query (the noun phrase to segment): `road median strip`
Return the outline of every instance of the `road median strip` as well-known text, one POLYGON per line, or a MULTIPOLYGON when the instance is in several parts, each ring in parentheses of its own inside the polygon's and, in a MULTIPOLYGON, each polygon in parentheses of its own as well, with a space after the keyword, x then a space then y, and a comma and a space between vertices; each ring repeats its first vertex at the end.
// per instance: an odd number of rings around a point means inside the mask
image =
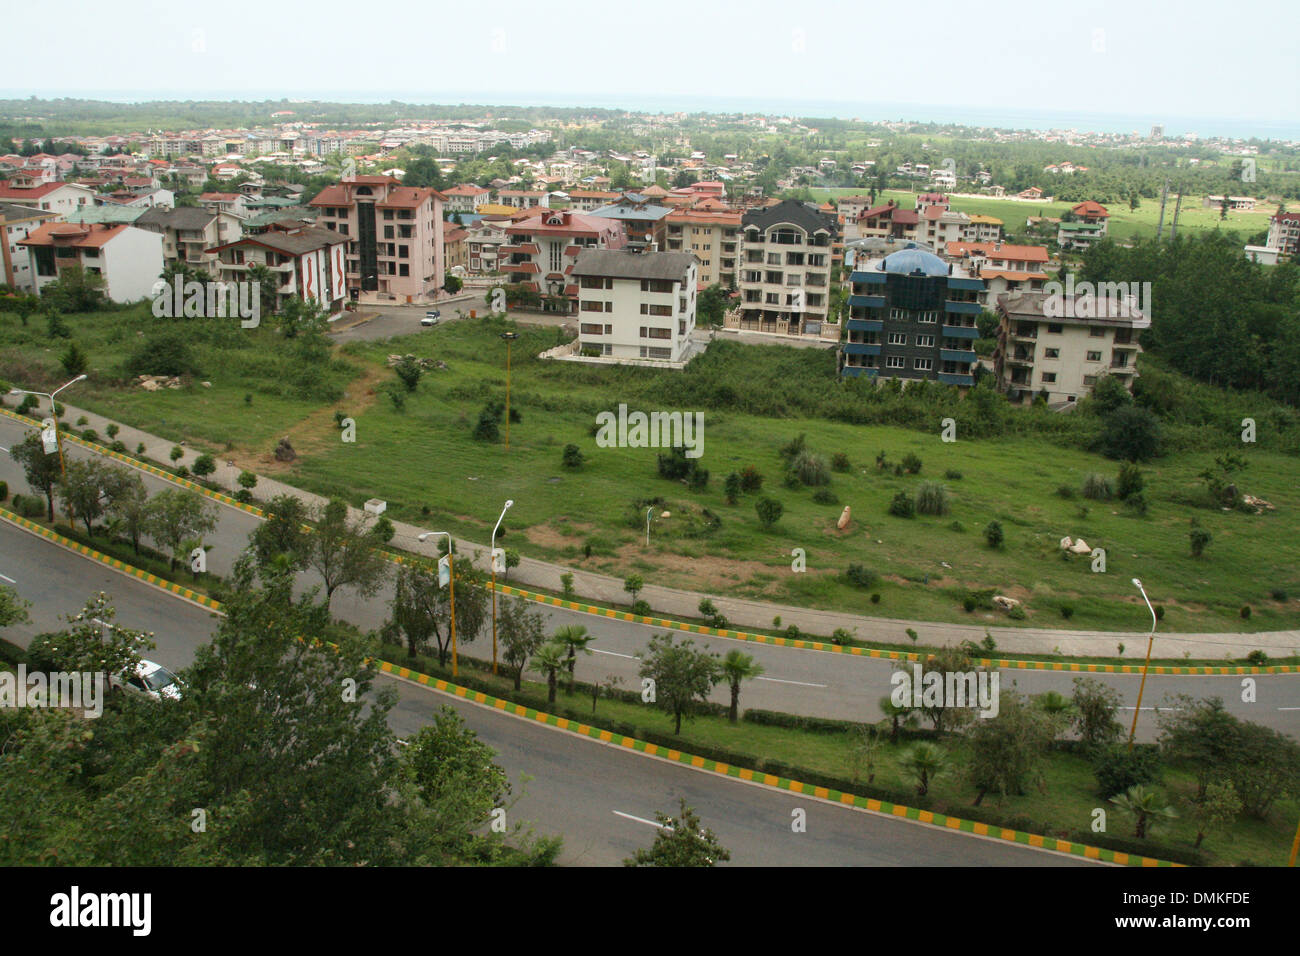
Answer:
MULTIPOLYGON (((475 703, 560 730, 715 774, 851 807, 868 812, 904 818, 915 822, 1118 865, 1148 867, 1174 867, 1182 864, 1092 846, 965 819, 852 794, 718 761, 642 740, 571 719, 554 715, 379 659, 370 660, 379 671, 475 703)), ((0 518, 87 557, 220 613, 223 607, 218 601, 71 540, 35 522, 0 508, 0 518)))
MULTIPOLYGON (((801 638, 788 638, 730 629, 720 629, 663 618, 639 615, 602 606, 573 601, 538 592, 498 583, 495 588, 499 593, 520 597, 533 602, 585 614, 707 636, 792 648, 896 661, 917 662, 929 656, 918 653, 838 644, 801 638)), ((65 432, 63 439, 260 518, 269 516, 260 508, 171 473, 167 470, 65 432)), ((1139 676, 1144 672, 1141 665, 1091 663, 1072 661, 1047 661, 1001 658, 975 658, 980 666, 1022 670, 1113 674, 1139 676)), ((1147 672, 1153 676, 1220 676, 1274 674, 1300 674, 1300 665, 1152 665, 1147 672)), ((38 421, 0 407, 0 414, 28 425, 39 425, 38 421)), ((397 563, 429 560, 417 554, 407 557, 384 551, 385 557, 397 563)), ((484 587, 494 587, 489 581, 484 587)))

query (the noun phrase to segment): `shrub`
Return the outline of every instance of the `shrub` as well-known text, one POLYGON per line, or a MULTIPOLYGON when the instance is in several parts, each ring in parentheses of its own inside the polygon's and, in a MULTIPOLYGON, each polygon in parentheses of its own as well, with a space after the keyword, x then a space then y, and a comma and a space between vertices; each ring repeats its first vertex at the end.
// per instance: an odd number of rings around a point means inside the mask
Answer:
POLYGON ((783 475, 782 483, 785 488, 789 490, 797 490, 803 486, 797 473, 791 469, 785 471, 783 475))
POLYGON ((110 450, 122 454, 127 454, 127 447, 125 443, 119 440, 113 440, 109 446, 110 450))
POLYGON ((864 565, 856 563, 850 563, 846 570, 846 576, 851 583, 864 589, 872 587, 879 579, 878 574, 864 565))
POLYGON ((252 492, 246 488, 241 488, 236 491, 234 496, 237 501, 246 504, 251 504, 253 500, 252 492))
POLYGON ((575 596, 574 583, 574 575, 570 572, 566 572, 561 575, 562 594, 565 599, 570 600, 575 596))
POLYGON ((120 426, 114 423, 111 423, 106 426, 105 431, 110 439, 115 439, 120 431, 120 426))
POLYGON ((21 496, 21 504, 19 504, 19 496, 15 496, 14 509, 22 516, 28 518, 41 518, 47 515, 47 504, 41 497, 33 495, 21 496))
POLYGON ((564 448, 562 454, 562 466, 571 469, 578 469, 582 467, 585 461, 585 458, 576 444, 567 444, 564 448))
POLYGON ((86 415, 82 415, 77 418, 75 423, 77 427, 82 427, 88 425, 88 419, 86 415))
POLYGON ((795 458, 791 469, 796 473, 803 484, 812 487, 827 485, 830 481, 830 471, 825 459, 820 456, 804 450, 795 458))
POLYGON ((179 446, 173 446, 169 453, 170 460, 174 462, 183 457, 184 453, 183 449, 179 446))
POLYGON ((944 472, 944 478, 947 480, 963 480, 963 474, 961 471, 953 469, 949 469, 944 472))
POLYGON ((895 516, 905 518, 912 518, 915 514, 915 504, 911 496, 904 491, 900 491, 895 495, 890 504, 888 510, 889 514, 895 516))
POLYGON ((702 491, 707 489, 710 473, 708 469, 695 467, 691 472, 688 478, 688 486, 691 490, 702 491))
POLYGON ((786 628, 784 636, 790 640, 798 640, 801 636, 801 632, 797 625, 791 624, 786 628))
MULTIPOLYGON (((480 414, 471 436, 478 441, 495 443, 499 440, 500 432, 496 417, 485 409, 480 414)), ((392 394, 401 394, 395 392, 392 394)))
POLYGON ((1056 494, 1063 499, 1072 499, 1075 495, 1075 490, 1069 486, 1065 485, 1062 485, 1057 487, 1056 494))
POLYGON ((994 520, 989 523, 984 530, 984 536, 989 547, 996 549, 1001 547, 1004 541, 1004 532, 1000 522, 994 520))
POLYGON ((850 460, 844 452, 833 453, 831 464, 832 469, 837 472, 843 473, 851 471, 852 466, 850 460))
POLYGON ((190 474, 189 469, 183 465, 178 465, 174 471, 175 475, 182 478, 188 478, 190 474))
POLYGON ((144 455, 146 451, 145 443, 141 442, 137 444, 136 451, 136 455, 144 455))
POLYGON ((1139 493, 1144 489, 1144 478, 1141 471, 1135 463, 1126 462, 1121 465, 1116 482, 1116 493, 1120 499, 1127 499, 1132 495, 1139 493))
POLYGON ((877 592, 873 592, 870 599, 873 604, 879 604, 881 600, 881 595, 877 592))
POLYGON ((774 616, 772 624, 773 629, 779 629, 781 625, 782 618, 779 616, 774 616))
POLYGON ((1139 516, 1145 516, 1148 511, 1148 505, 1145 496, 1140 492, 1134 492, 1125 499, 1125 505, 1128 510, 1139 516))
POLYGON ((839 502, 838 496, 828 488, 818 488, 813 494, 812 499, 814 503, 829 505, 837 505, 839 502))
POLYGON ((765 497, 757 501, 755 506, 757 515, 764 528, 770 529, 779 521, 783 513, 783 506, 780 501, 770 497, 765 497))
POLYGON ((1250 619, 1252 612, 1250 605, 1245 605, 1240 608, 1239 614, 1242 619, 1250 619))
POLYGON ((1127 404, 1104 417, 1101 437, 1098 443, 1099 450, 1109 458, 1133 462, 1144 461, 1160 455, 1163 438, 1159 419, 1148 409, 1127 404))
POLYGON ((737 503, 739 497, 742 492, 742 481, 740 475, 735 472, 731 472, 727 476, 724 482, 724 495, 728 503, 733 505, 737 503))
POLYGON ((1014 620, 1026 620, 1026 613, 1021 605, 1015 605, 1010 608, 1007 613, 1008 618, 1014 620))
POLYGON ((1275 588, 1270 591, 1270 596, 1272 600, 1280 602, 1286 602, 1289 598, 1288 592, 1285 589, 1275 588))
POLYGON ((1062 617, 1067 620, 1072 618, 1074 611, 1073 606, 1068 604, 1062 604, 1059 609, 1062 617))
POLYGON ((201 372, 195 361, 188 337, 179 332, 167 331, 143 338, 126 359, 125 369, 133 377, 143 374, 167 376, 198 376, 201 372))
POLYGON ((85 441, 92 442, 98 442, 99 438, 98 434, 94 429, 88 428, 83 431, 81 436, 85 441))
POLYGON ((788 461, 794 459, 806 450, 806 442, 805 435, 801 433, 780 449, 780 455, 788 461))
POLYGON ((963 608, 967 613, 972 613, 976 608, 977 604, 976 599, 968 595, 963 600, 962 604, 963 608))
POLYGON ((632 605, 632 614, 640 616, 649 616, 652 612, 652 608, 646 600, 642 599, 637 599, 632 605))
POLYGON ((714 617, 717 613, 717 609, 712 600, 706 597, 699 602, 697 609, 701 616, 705 618, 714 617))
POLYGON ((919 638, 919 633, 909 626, 905 632, 915 646, 919 638))
POLYGON ((949 508, 949 497, 945 486, 936 482, 922 482, 918 488, 916 496, 916 509, 919 514, 940 516, 948 514, 949 508))
POLYGON ((950 529, 958 533, 964 533, 966 529, 960 521, 954 520, 949 526, 950 529))
POLYGON ((216 463, 212 455, 204 453, 196 458, 192 469, 195 475, 201 477, 207 477, 214 473, 216 469, 216 463))
POLYGON ((1257 649, 1252 651, 1246 656, 1245 660, 1250 664, 1258 666, 1263 666, 1267 664, 1268 658, 1266 652, 1261 649, 1257 649))
POLYGON ((851 643, 852 637, 851 633, 845 628, 836 628, 831 637, 832 643, 839 645, 846 645, 851 643))
POLYGON ((1165 607, 1162 605, 1155 605, 1155 614, 1157 621, 1162 621, 1165 616, 1165 607))
POLYGON ((1085 477, 1082 490, 1084 497, 1093 500, 1110 500, 1114 493, 1112 485, 1109 479, 1099 473, 1091 473, 1085 477))
POLYGON ((753 465, 744 467, 740 473, 741 489, 746 493, 752 493, 760 491, 764 480, 763 476, 753 465))
POLYGON ((1205 549, 1212 540, 1212 536, 1209 531, 1199 527, 1193 527, 1189 532, 1189 536, 1191 556, 1197 558, 1201 557, 1205 549))
POLYGON ((8 489, 7 482, 0 480, 0 502, 5 501, 8 497, 8 489))
POLYGON ((1134 785, 1152 783, 1158 779, 1160 768, 1159 749, 1153 744, 1135 744, 1131 752, 1125 745, 1112 745, 1099 750, 1093 755, 1093 771, 1098 784, 1099 795, 1105 799, 1127 790, 1134 785))
POLYGON ((909 453, 902 459, 902 466, 903 470, 910 474, 918 474, 922 469, 922 462, 920 458, 913 453, 909 453))

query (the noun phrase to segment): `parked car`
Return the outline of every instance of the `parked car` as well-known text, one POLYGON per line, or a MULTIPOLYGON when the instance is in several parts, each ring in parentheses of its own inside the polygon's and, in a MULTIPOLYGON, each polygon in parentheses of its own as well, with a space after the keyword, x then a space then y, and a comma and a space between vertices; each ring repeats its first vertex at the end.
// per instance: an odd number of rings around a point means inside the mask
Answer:
POLYGON ((155 700, 161 700, 165 697, 172 699, 180 699, 183 685, 179 678, 165 667, 155 662, 142 659, 133 673, 124 672, 110 677, 110 686, 113 691, 123 690, 149 697, 155 700))
POLYGON ((440 310, 434 309, 427 311, 421 321, 421 326, 433 326, 437 324, 440 318, 440 310))

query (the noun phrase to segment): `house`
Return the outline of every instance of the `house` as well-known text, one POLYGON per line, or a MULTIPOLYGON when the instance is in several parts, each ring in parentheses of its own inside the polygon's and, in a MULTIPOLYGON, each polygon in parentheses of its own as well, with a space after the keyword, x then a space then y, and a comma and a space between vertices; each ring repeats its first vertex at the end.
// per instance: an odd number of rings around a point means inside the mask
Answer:
POLYGON ((743 252, 740 282, 740 311, 726 317, 727 327, 785 335, 839 338, 838 318, 828 315, 832 248, 839 232, 836 217, 822 212, 815 207, 795 200, 785 200, 770 206, 752 208, 742 215, 743 252))
POLYGON ((884 204, 863 210, 854 222, 846 218, 844 234, 846 241, 874 237, 914 240, 918 239, 920 217, 915 209, 901 209, 893 199, 884 204))
POLYGON ((704 200, 691 207, 675 209, 665 217, 665 251, 692 252, 698 258, 698 279, 702 289, 716 283, 729 288, 735 286, 740 255, 740 234, 742 215, 716 200, 704 200))
POLYGON ((1070 209, 1079 222, 1101 227, 1101 236, 1106 236, 1106 224, 1109 214, 1105 207, 1095 201, 1089 200, 1077 204, 1070 209))
POLYGON ((663 250, 666 233, 665 219, 671 211, 671 207, 655 204, 636 193, 625 193, 617 202, 591 210, 590 216, 615 220, 622 223, 627 237, 627 247, 634 251, 663 250))
POLYGON ((397 301, 411 302, 432 300, 440 295, 445 280, 443 194, 431 188, 404 186, 392 176, 353 176, 323 189, 308 205, 320 210, 319 224, 342 235, 347 242, 347 292, 354 300, 374 303, 397 301))
POLYGON ((104 279, 104 292, 110 300, 120 303, 134 302, 152 294, 152 289, 163 269, 162 237, 131 225, 52 222, 40 226, 17 244, 29 250, 35 275, 35 286, 37 291, 56 279, 62 270, 71 266, 80 266, 88 273, 98 274, 104 279))
POLYGON ((978 298, 982 305, 991 306, 1001 294, 1041 289, 1050 276, 1045 270, 1049 259, 1048 247, 1031 245, 1016 245, 1000 242, 948 242, 944 253, 948 259, 959 264, 967 274, 983 280, 985 286, 978 298))
POLYGON ((93 206, 95 199, 95 191, 85 186, 65 182, 47 183, 40 185, 18 186, 9 181, 0 182, 0 202, 7 202, 51 212, 65 214, 80 206, 93 206))
POLYGON ((1091 223, 1078 221, 1072 222, 1058 222, 1057 242, 1062 250, 1082 250, 1105 237, 1105 223, 1091 223))
POLYGON ((1279 212, 1271 218, 1266 246, 1277 251, 1279 258, 1294 259, 1300 249, 1300 212, 1279 212))
POLYGON ((243 236, 231 242, 205 250, 217 258, 218 279, 225 282, 248 281, 250 267, 263 265, 276 275, 276 312, 280 310, 290 297, 296 296, 316 304, 331 314, 341 310, 348 297, 348 279, 345 273, 345 250, 349 240, 335 230, 296 222, 275 224, 260 234, 243 236))
POLYGON ((200 207, 163 208, 155 207, 145 211, 135 222, 138 227, 159 234, 163 237, 162 251, 165 264, 185 264, 216 275, 218 256, 206 250, 239 239, 247 222, 230 213, 214 211, 200 207))
POLYGON ((499 247, 498 270, 507 274, 509 283, 518 283, 546 297, 543 309, 571 314, 576 310, 578 289, 569 276, 579 254, 592 249, 618 250, 623 248, 627 241, 623 225, 619 220, 568 211, 538 210, 505 228, 510 243, 499 247))
POLYGON ((577 288, 580 350, 584 353, 629 359, 680 361, 689 349, 696 316, 697 260, 691 253, 650 251, 637 254, 625 248, 620 250, 588 250, 579 255, 570 274, 577 288))
POLYGON ((470 183, 463 183, 442 191, 446 198, 445 207, 447 211, 471 214, 475 213, 479 206, 489 203, 492 193, 490 189, 470 183))
POLYGON ((1041 200, 1043 197, 1043 190, 1038 187, 1031 186, 1017 194, 1017 199, 1028 200, 1041 200))
POLYGON ((992 216, 971 214, 969 218, 969 223, 965 234, 961 240, 966 242, 996 242, 1001 240, 1004 224, 1002 220, 992 216))
POLYGON ((484 216, 480 220, 467 228, 467 266, 470 273, 475 274, 493 273, 498 272, 499 250, 508 240, 506 229, 511 220, 507 218, 484 216))
POLYGON ((447 274, 463 275, 468 269, 469 258, 468 253, 468 230, 448 221, 443 228, 443 259, 444 269, 447 274))
POLYGON ((500 189, 497 193, 497 203, 501 205, 508 205, 515 208, 528 209, 539 207, 545 207, 549 205, 549 194, 545 191, 506 189, 500 189))
POLYGON ((1027 402, 1042 393, 1049 404, 1069 404, 1090 393, 1102 376, 1112 375, 1130 390, 1137 375, 1136 360, 1141 351, 1138 334, 1151 326, 1151 318, 1141 312, 1135 300, 1079 295, 1062 302, 1060 294, 1049 296, 1045 291, 1003 295, 996 301, 1000 323, 993 363, 999 387, 1012 401, 1027 402))
POLYGON ((40 227, 59 218, 57 213, 0 201, 0 282, 22 291, 32 293, 36 291, 35 275, 29 249, 19 243, 40 227))
POLYGON ((611 204, 621 198, 619 193, 610 191, 586 189, 573 189, 567 193, 571 209, 586 212, 611 204))
POLYGON ((230 214, 242 219, 246 218, 250 215, 247 204, 247 197, 241 193, 217 192, 206 192, 201 194, 198 199, 199 205, 214 212, 222 212, 230 214))
POLYGON ((1210 208, 1221 209, 1226 199, 1229 211, 1253 211, 1256 204, 1255 198, 1247 196, 1235 196, 1209 195, 1203 201, 1203 208, 1210 208))
POLYGON ((905 380, 933 380, 946 384, 968 387, 974 384, 973 368, 977 360, 973 342, 979 335, 976 320, 982 309, 977 299, 985 283, 913 243, 880 259, 858 264, 850 276, 851 290, 845 340, 839 350, 839 374, 843 377, 899 378, 905 380))

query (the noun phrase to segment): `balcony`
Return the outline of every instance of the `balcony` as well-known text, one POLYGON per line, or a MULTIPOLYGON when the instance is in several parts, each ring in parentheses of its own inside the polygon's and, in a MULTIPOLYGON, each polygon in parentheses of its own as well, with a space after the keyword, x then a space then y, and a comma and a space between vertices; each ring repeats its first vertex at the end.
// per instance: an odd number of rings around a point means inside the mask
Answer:
POLYGON ((950 338, 970 339, 973 340, 979 337, 978 329, 974 327, 958 326, 945 325, 943 327, 943 335, 950 338))
POLYGON ((885 304, 885 296, 851 294, 848 298, 848 303, 851 308, 883 308, 885 304))
POLYGON ((974 386, 974 381, 973 376, 968 374, 959 374, 939 372, 937 377, 940 382, 944 384, 962 386, 974 386))
POLYGON ((847 328, 851 331, 874 332, 882 332, 884 323, 879 319, 863 319, 850 316, 847 320, 847 328))
POLYGON ((843 344, 843 353, 849 355, 868 355, 877 356, 881 354, 881 344, 876 344, 847 342, 843 344))
POLYGON ((877 377, 879 373, 878 368, 860 366, 856 366, 849 364, 845 364, 841 370, 841 376, 858 377, 864 375, 873 378, 877 377))
POLYGON ((1010 332, 1011 338, 1024 341, 1036 341, 1037 337, 1037 330, 1032 331, 1017 329, 1010 332))
POLYGON ((982 309, 981 305, 976 301, 964 301, 946 300, 945 305, 945 310, 949 313, 965 315, 977 315, 981 313, 982 309))
POLYGON ((975 351, 957 350, 945 348, 940 348, 940 357, 942 361, 948 361, 960 363, 971 363, 975 362, 977 357, 975 351))

